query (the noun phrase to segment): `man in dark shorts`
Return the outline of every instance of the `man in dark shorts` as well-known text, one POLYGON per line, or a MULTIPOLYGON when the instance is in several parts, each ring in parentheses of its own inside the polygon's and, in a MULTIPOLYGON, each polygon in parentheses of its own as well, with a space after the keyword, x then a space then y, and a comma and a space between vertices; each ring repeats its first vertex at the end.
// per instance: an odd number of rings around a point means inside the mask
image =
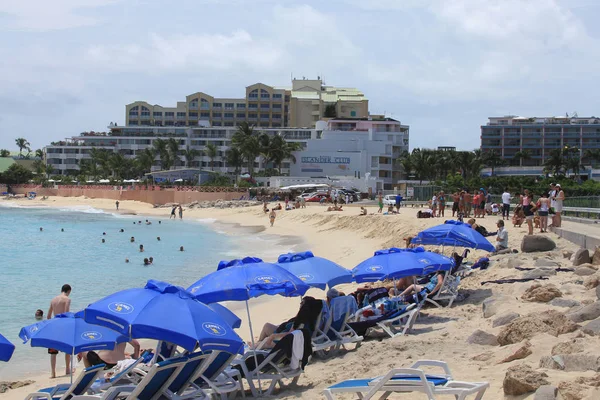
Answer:
POLYGON ((137 359, 140 355, 140 343, 135 339, 128 343, 131 344, 134 350, 133 354, 129 355, 125 353, 127 342, 117 344, 113 350, 102 350, 97 353, 93 351, 84 352, 79 354, 79 358, 83 359, 84 365, 88 368, 95 365, 105 364, 105 369, 110 369, 117 365, 118 361, 124 360, 128 358, 137 359))
MULTIPOLYGON (((70 305, 71 301, 69 297, 71 290, 71 286, 67 284, 64 284, 61 289, 61 293, 52 299, 47 315, 47 319, 51 319, 53 316, 65 313, 70 311, 70 305)), ((48 354, 51 354, 51 378, 56 378, 56 360, 58 351, 54 349, 48 349, 48 354)), ((66 375, 70 375, 71 371, 71 355, 65 353, 66 375)))

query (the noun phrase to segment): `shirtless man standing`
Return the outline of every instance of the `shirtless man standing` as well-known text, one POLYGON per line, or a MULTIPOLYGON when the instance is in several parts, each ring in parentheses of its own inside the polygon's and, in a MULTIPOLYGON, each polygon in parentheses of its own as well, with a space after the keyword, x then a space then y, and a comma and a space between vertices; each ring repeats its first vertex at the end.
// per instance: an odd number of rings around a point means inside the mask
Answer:
POLYGON ((469 192, 468 190, 465 190, 465 193, 463 197, 464 198, 465 208, 465 217, 469 217, 471 216, 471 212, 472 206, 473 197, 469 192))
MULTIPOLYGON (((68 284, 64 284, 61 289, 61 294, 55 297, 51 300, 50 307, 47 314, 47 319, 51 319, 53 316, 68 312, 70 311, 70 307, 71 301, 69 297, 71 290, 71 286, 68 284)), ((58 351, 54 349, 48 349, 48 354, 51 354, 51 378, 56 378, 56 360, 58 351)), ((70 376, 71 372, 71 354, 65 354, 66 371, 65 374, 70 376)))
MULTIPOLYGON (((92 351, 84 352, 78 355, 78 358, 83 359, 84 365, 88 368, 95 365, 104 364, 106 365, 105 369, 113 368, 119 361, 129 358, 125 352, 127 342, 116 344, 114 350, 103 350, 96 352, 92 351)), ((134 350, 134 351, 130 358, 137 359, 140 355, 140 343, 134 339, 130 342, 134 350)))

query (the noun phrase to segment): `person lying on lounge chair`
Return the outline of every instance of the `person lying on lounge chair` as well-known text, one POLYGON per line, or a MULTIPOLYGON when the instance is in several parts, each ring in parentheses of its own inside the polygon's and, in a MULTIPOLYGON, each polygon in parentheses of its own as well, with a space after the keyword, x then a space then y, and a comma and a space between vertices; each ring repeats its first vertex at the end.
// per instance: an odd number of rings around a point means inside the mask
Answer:
POLYGON ((429 295, 427 296, 434 294, 439 291, 443 283, 444 279, 444 272, 440 271, 438 273, 434 274, 427 285, 422 285, 414 284, 410 286, 400 294, 400 297, 405 298, 410 295, 424 291, 429 295))
POLYGON ((278 326, 268 323, 263 326, 258 342, 259 343, 266 339, 266 342, 262 344, 262 349, 273 348, 276 341, 280 340, 285 335, 297 329, 306 328, 312 333, 315 329, 315 325, 317 317, 322 311, 323 301, 306 295, 301 301, 300 308, 296 316, 278 326))

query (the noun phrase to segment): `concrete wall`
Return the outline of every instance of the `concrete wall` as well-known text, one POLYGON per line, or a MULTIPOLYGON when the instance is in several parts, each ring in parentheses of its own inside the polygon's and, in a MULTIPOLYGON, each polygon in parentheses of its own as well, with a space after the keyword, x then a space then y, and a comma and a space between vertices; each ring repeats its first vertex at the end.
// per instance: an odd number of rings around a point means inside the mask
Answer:
POLYGON ((86 196, 90 198, 101 198, 117 200, 130 200, 143 202, 153 204, 178 203, 188 203, 196 201, 235 200, 244 196, 248 199, 248 192, 207 192, 185 191, 165 190, 161 191, 139 190, 122 191, 105 189, 76 189, 34 188, 12 187, 13 191, 18 194, 22 194, 32 190, 36 191, 38 197, 43 196, 77 197, 86 196))

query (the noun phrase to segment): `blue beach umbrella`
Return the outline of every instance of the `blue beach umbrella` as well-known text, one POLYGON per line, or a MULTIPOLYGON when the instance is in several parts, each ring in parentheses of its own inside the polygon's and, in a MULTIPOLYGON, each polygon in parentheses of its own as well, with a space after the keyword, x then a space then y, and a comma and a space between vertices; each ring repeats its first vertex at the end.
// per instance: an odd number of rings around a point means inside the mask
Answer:
POLYGON ((24 327, 20 331, 19 336, 26 344, 29 340, 32 347, 52 348, 68 354, 76 354, 84 351, 95 350, 110 350, 114 349, 115 344, 129 341, 128 337, 120 334, 113 330, 104 327, 91 324, 87 322, 83 319, 81 314, 67 313, 56 315, 55 318, 46 320, 24 327))
POLYGON ((466 247, 494 252, 495 248, 487 239, 478 232, 470 227, 471 225, 461 222, 452 220, 448 220, 443 224, 432 227, 418 233, 416 237, 411 240, 411 243, 425 245, 438 245, 466 247))
POLYGON ((222 317, 228 325, 235 329, 239 328, 241 325, 241 319, 234 313, 224 306, 218 303, 214 303, 207 306, 210 308, 222 317))
POLYGON ((336 263, 321 257, 315 257, 312 252, 308 252, 281 254, 278 259, 277 264, 301 279, 307 285, 325 290, 327 286, 332 287, 340 284, 352 282, 352 272, 336 263))
POLYGON ((10 360, 14 351, 15 347, 10 341, 0 334, 0 361, 4 361, 6 362, 10 360))
POLYGON ((357 265, 352 271, 354 278, 358 283, 388 279, 396 279, 404 277, 425 275, 432 272, 439 271, 447 271, 451 269, 454 263, 452 259, 435 253, 426 251, 421 247, 413 249, 406 249, 392 248, 376 251, 373 256, 357 265))
POLYGON ((131 338, 141 338, 161 340, 176 344, 191 352, 199 345, 202 351, 219 350, 235 354, 242 350, 243 342, 226 320, 208 306, 193 298, 192 294, 180 287, 156 280, 149 280, 144 288, 127 289, 108 296, 90 305, 84 311, 85 321, 107 327, 131 338))
POLYGON ((238 301, 243 301, 263 295, 282 295, 288 297, 302 296, 310 288, 302 280, 278 265, 264 262, 258 258, 248 257, 243 259, 220 263, 218 270, 205 276, 190 286, 187 290, 193 294, 198 300, 207 304, 229 300, 238 301))

